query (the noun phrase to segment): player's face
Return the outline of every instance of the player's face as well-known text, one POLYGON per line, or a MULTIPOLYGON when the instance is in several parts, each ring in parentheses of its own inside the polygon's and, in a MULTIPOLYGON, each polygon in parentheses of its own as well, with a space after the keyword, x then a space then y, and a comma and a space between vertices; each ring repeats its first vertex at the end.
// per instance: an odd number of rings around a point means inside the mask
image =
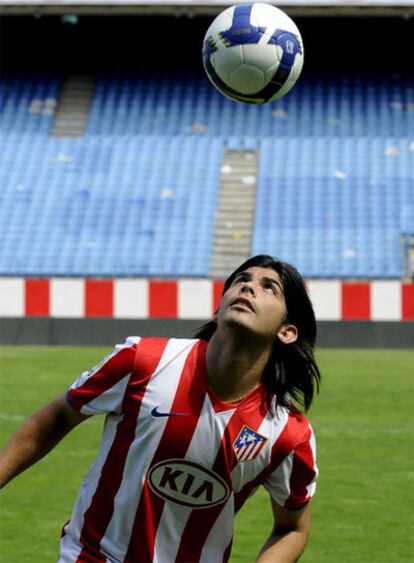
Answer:
POLYGON ((286 343, 296 340, 297 336, 297 328, 285 323, 287 311, 282 282, 277 272, 270 268, 254 267, 238 273, 230 287, 223 296, 217 316, 217 322, 245 330, 265 340, 273 341, 276 337, 286 343))

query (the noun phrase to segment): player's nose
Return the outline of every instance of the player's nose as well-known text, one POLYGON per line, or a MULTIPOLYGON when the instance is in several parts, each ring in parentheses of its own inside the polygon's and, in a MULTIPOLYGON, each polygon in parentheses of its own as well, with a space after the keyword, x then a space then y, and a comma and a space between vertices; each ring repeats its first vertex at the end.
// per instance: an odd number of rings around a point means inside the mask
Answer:
POLYGON ((245 281, 241 287, 241 293, 248 294, 255 296, 256 294, 253 282, 251 281, 245 281))

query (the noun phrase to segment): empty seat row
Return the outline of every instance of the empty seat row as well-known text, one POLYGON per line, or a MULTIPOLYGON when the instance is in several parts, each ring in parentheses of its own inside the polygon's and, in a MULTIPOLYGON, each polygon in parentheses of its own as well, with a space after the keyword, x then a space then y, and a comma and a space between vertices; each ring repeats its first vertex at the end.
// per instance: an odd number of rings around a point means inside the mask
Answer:
MULTIPOLYGON (((109 74, 97 74, 86 134, 105 136, 170 135, 193 134, 211 136, 238 136, 261 137, 267 136, 340 137, 404 137, 412 135, 414 128, 413 98, 414 84, 412 76, 361 75, 357 76, 338 74, 303 76, 291 93, 274 103, 261 106, 234 103, 217 92, 204 74, 164 75, 161 80, 157 74, 109 74)), ((0 105, 0 114, 5 132, 34 132, 35 125, 40 126, 37 134, 49 135, 63 80, 60 76, 26 76, 17 75, 4 77, 0 105)))
POLYGON ((13 173, 3 174, 4 188, 0 201, 0 216, 5 218, 0 245, 0 270, 3 275, 122 275, 154 275, 167 276, 184 275, 195 276, 208 275, 223 149, 223 140, 176 138, 158 140, 141 137, 129 142, 117 139, 101 143, 86 138, 67 140, 51 139, 15 148, 14 159, 9 155, 0 155, 0 163, 11 167, 13 173))
POLYGON ((306 276, 384 277, 399 277, 403 274, 402 245, 405 237, 414 234, 414 154, 410 140, 406 139, 361 139, 357 142, 319 139, 312 143, 307 139, 292 139, 288 143, 283 139, 266 139, 261 142, 261 158, 254 225, 253 252, 266 252, 293 261, 306 276), (393 151, 387 151, 387 147, 393 147, 393 151))

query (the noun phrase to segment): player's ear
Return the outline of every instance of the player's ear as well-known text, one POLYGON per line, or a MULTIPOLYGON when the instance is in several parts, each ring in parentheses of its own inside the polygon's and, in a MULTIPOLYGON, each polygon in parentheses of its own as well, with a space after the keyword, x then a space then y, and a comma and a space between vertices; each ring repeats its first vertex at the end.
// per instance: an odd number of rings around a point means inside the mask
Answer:
POLYGON ((211 317, 211 322, 213 322, 217 324, 217 320, 218 314, 219 309, 217 308, 214 312, 212 318, 211 317))
POLYGON ((297 340, 298 336, 298 330, 296 326, 292 324, 284 323, 279 329, 277 334, 277 338, 284 344, 292 344, 297 340))

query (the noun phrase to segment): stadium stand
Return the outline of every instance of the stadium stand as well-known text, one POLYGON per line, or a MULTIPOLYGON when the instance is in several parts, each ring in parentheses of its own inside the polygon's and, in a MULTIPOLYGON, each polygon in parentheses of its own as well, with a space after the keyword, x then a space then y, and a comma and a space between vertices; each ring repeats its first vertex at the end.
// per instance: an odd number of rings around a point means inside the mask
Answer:
POLYGON ((410 169, 408 165, 409 149, 408 139, 370 139, 362 138, 292 139, 287 143, 282 139, 264 140, 261 144, 261 169, 256 210, 253 252, 270 252, 277 243, 280 255, 292 257, 293 262, 310 277, 318 277, 323 272, 325 277, 356 277, 399 278, 403 272, 400 238, 404 230, 413 232, 414 222, 413 194, 409 184, 410 169), (393 148, 392 154, 405 156, 388 165, 387 149, 393 148), (292 165, 297 155, 301 155, 297 166, 292 165))
POLYGON ((159 137, 104 138, 86 137, 79 139, 52 139, 45 136, 15 136, 8 139, 7 150, 2 156, 4 172, 2 177, 3 193, 1 202, 3 234, 0 244, 0 269, 4 275, 117 275, 145 274, 158 275, 202 275, 208 270, 223 145, 221 138, 159 137), (189 182, 198 188, 188 191, 189 182))
POLYGON ((259 150, 260 163, 252 253, 267 252, 293 261, 307 277, 358 277, 401 278, 403 270, 400 236, 414 234, 413 157, 410 135, 414 129, 414 112, 409 111, 411 84, 408 77, 394 76, 391 81, 376 76, 312 76, 276 105, 258 107, 227 102, 202 76, 184 74, 178 79, 173 73, 160 82, 156 75, 104 74, 97 76, 86 134, 79 139, 53 139, 50 135, 62 80, 56 75, 8 75, 3 81, 1 104, 2 134, 5 141, 1 162, 3 236, 0 245, 0 272, 4 275, 106 275, 208 276, 223 148, 259 150))
POLYGON ((414 82, 411 57, 412 23, 399 18, 392 20, 393 37, 399 37, 395 50, 389 46, 390 24, 387 18, 337 18, 333 20, 305 18, 299 22, 307 49, 304 73, 295 89, 276 103, 259 107, 233 103, 222 96, 210 84, 201 67, 200 45, 211 18, 136 17, 98 18, 40 18, 8 17, 1 38, 5 57, 0 92, 1 149, 0 154, 0 276, 122 276, 208 277, 211 272, 213 239, 224 152, 241 150, 257 152, 258 164, 255 217, 250 251, 267 252, 295 263, 307 278, 407 278, 407 258, 414 233, 414 82), (57 113, 67 79, 76 75, 91 77, 94 85, 87 124, 81 137, 54 137, 57 113), (20 37, 25 36, 31 49, 22 49, 20 37))
POLYGON ((405 110, 411 99, 410 92, 413 87, 412 77, 397 75, 390 79, 378 73, 371 75, 350 75, 312 76, 302 81, 300 86, 274 104, 265 105, 260 107, 229 102, 213 89, 205 77, 187 74, 166 74, 160 82, 155 75, 131 75, 126 73, 121 75, 109 74, 98 76, 87 133, 94 135, 132 135, 143 134, 172 135, 189 133, 194 123, 204 124, 206 135, 242 138, 249 137, 261 138, 270 136, 297 137, 333 137, 337 138, 360 137, 409 137, 414 129, 414 112, 405 110))

